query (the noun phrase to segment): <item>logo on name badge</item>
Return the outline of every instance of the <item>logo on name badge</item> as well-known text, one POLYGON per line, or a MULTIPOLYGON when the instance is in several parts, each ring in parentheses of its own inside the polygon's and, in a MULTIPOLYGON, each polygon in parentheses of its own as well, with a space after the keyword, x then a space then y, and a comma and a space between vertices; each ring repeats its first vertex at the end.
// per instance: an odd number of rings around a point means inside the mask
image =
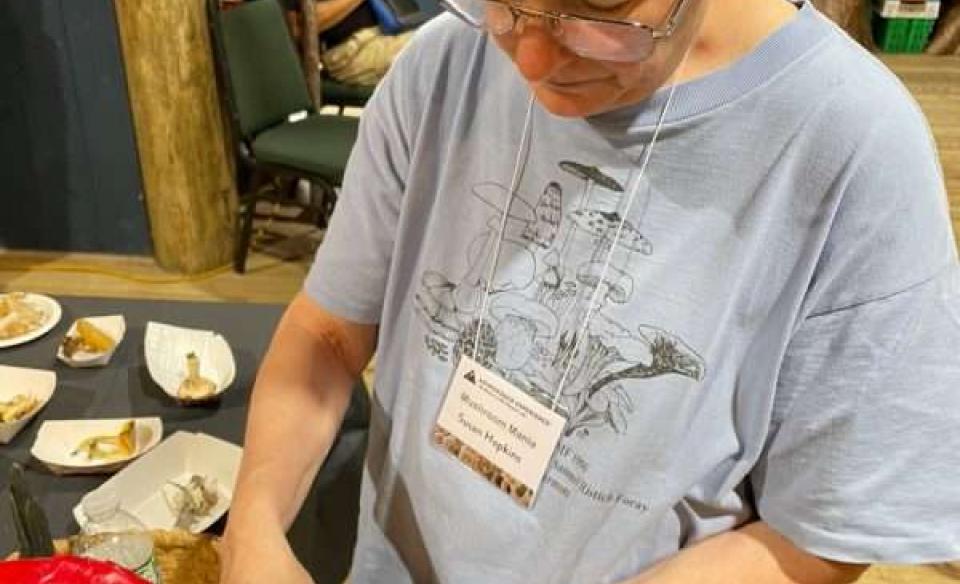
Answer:
POLYGON ((475 371, 471 370, 465 374, 463 378, 473 384, 476 384, 476 378, 475 371))

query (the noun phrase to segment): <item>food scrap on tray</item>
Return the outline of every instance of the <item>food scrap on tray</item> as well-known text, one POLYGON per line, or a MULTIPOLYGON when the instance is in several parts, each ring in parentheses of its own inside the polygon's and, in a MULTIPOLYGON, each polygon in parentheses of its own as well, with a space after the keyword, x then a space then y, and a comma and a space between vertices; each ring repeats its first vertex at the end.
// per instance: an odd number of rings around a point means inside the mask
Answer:
POLYGON ((108 461, 128 458, 136 452, 135 427, 135 422, 131 420, 123 423, 118 434, 92 436, 85 439, 73 450, 72 455, 85 455, 88 460, 95 460, 108 461))
POLYGON ((199 358, 192 352, 186 355, 187 367, 187 375, 179 387, 177 394, 180 399, 189 400, 200 400, 209 398, 215 395, 217 391, 216 384, 199 374, 200 364, 199 358))
POLYGON ((42 326, 47 318, 46 314, 26 301, 26 295, 21 292, 15 292, 0 296, 0 340, 6 340, 26 334, 42 326))
POLYGON ((218 484, 215 478, 194 474, 189 477, 185 485, 170 480, 163 488, 163 496, 169 508, 176 518, 176 527, 182 529, 188 529, 196 518, 208 515, 219 500, 218 484))
POLYGON ((24 394, 18 394, 8 401, 0 401, 0 422, 5 423, 13 422, 19 420, 27 415, 37 407, 39 401, 36 397, 24 394))
POLYGON ((75 334, 66 336, 62 344, 63 352, 66 357, 71 358, 78 352, 83 352, 95 354, 105 353, 114 348, 116 342, 113 338, 86 319, 79 319, 76 324, 75 334))

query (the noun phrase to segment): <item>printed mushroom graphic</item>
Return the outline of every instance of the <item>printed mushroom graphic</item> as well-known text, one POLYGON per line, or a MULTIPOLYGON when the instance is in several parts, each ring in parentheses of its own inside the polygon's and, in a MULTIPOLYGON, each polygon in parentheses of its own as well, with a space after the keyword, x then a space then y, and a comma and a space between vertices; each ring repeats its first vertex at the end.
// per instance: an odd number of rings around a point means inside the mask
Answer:
POLYGON ((543 271, 538 275, 537 300, 544 302, 548 301, 549 297, 560 288, 563 278, 560 269, 560 260, 559 255, 555 250, 551 250, 543 259, 542 263, 544 267, 543 271))
POLYGON ((653 244, 628 221, 622 221, 621 215, 616 212, 607 212, 587 209, 571 212, 571 218, 578 228, 582 229, 599 240, 599 244, 595 247, 591 258, 594 262, 601 260, 613 244, 615 238, 618 247, 627 251, 628 255, 632 252, 638 252, 644 255, 651 255, 653 251, 653 244), (620 230, 620 222, 624 224, 620 230), (617 239, 618 228, 620 235, 617 239))
MULTIPOLYGON (((586 205, 590 203, 593 185, 599 185, 615 192, 624 192, 622 185, 614 179, 600 171, 597 167, 585 165, 574 161, 565 160, 558 163, 560 169, 584 181, 584 186, 580 194, 578 206, 578 210, 582 211, 586 205)), ((561 250, 561 254, 566 258, 567 249, 578 226, 574 223, 567 230, 561 250)))
MULTIPOLYGON (((594 297, 594 290, 599 289, 597 293, 597 305, 594 311, 594 319, 608 302, 623 304, 627 302, 633 293, 633 281, 630 275, 612 266, 608 267, 605 277, 601 278, 605 262, 599 261, 587 261, 578 267, 576 278, 579 284, 575 310, 568 311, 563 321, 564 339, 569 339, 575 350, 570 354, 571 358, 577 353, 583 353, 583 347, 578 348, 577 334, 579 335, 588 311, 590 302, 594 297)), ((579 342, 586 342, 588 339, 582 338, 579 342)))
POLYGON ((415 304, 426 317, 433 323, 439 326, 440 330, 434 330, 437 334, 450 341, 454 340, 461 324, 459 320, 453 294, 455 287, 443 274, 433 271, 426 271, 421 278, 421 290, 415 294, 415 304))
POLYGON ((651 358, 649 362, 642 362, 608 374, 595 381, 587 391, 587 399, 610 384, 625 380, 636 379, 645 379, 663 375, 674 374, 690 378, 698 381, 702 380, 705 373, 705 364, 701 356, 677 336, 661 329, 645 325, 638 328, 639 335, 650 347, 651 358))
POLYGON ((588 261, 578 267, 577 276, 577 281, 588 289, 602 287, 599 296, 598 308, 602 308, 608 300, 617 304, 624 304, 633 294, 633 279, 629 274, 613 266, 607 268, 606 274, 603 275, 604 261, 588 261))
POLYGON ((626 430, 627 415, 634 411, 634 403, 625 384, 631 380, 638 380, 673 374, 684 376, 698 381, 703 378, 705 366, 701 357, 678 337, 664 330, 645 325, 638 326, 638 333, 630 333, 620 324, 600 315, 591 326, 592 339, 605 339, 595 342, 588 353, 588 359, 596 363, 583 375, 583 379, 596 379, 591 383, 578 385, 576 391, 564 392, 571 414, 566 436, 582 430, 588 432, 588 428, 606 425, 619 434, 626 430), (599 353, 600 359, 591 356, 599 353))
POLYGON ((548 309, 537 302, 517 293, 497 295, 489 308, 491 319, 496 322, 494 332, 496 340, 496 362, 502 368, 509 371, 522 369, 534 355, 537 339, 549 339, 557 328, 557 317, 548 309))
MULTIPOLYGON (((465 314, 474 314, 479 307, 490 262, 497 245, 498 233, 504 207, 510 198, 506 188, 496 183, 482 183, 474 187, 472 191, 475 197, 498 212, 497 216, 490 219, 487 224, 488 228, 471 243, 470 247, 467 270, 454 291, 455 304, 458 310, 465 314)), ((501 249, 501 258, 517 254, 530 256, 529 263, 536 263, 526 246, 516 240, 526 227, 536 220, 536 216, 531 205, 518 195, 512 198, 503 236, 504 240, 501 249)), ((491 291, 515 289, 528 285, 534 276, 532 272, 526 282, 515 277, 491 287, 491 291)))
POLYGON ((585 186, 583 191, 579 208, 582 209, 585 205, 590 203, 591 190, 593 185, 598 185, 615 192, 623 193, 625 188, 615 179, 604 173, 595 166, 590 166, 573 161, 566 160, 560 162, 558 165, 561 169, 570 174, 585 181, 585 186))
POLYGON ((548 249, 553 243, 561 222, 562 212, 562 188, 560 184, 554 181, 547 184, 542 193, 535 207, 536 222, 530 225, 523 231, 522 238, 544 249, 548 249))

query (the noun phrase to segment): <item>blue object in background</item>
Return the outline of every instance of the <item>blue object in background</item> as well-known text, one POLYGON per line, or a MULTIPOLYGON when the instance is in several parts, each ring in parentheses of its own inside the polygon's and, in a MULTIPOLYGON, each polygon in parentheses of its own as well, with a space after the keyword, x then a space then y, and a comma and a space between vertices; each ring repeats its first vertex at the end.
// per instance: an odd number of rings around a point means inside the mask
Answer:
POLYGON ((367 0, 375 14, 381 29, 387 34, 397 34, 404 31, 415 28, 440 13, 441 9, 436 0, 367 0))

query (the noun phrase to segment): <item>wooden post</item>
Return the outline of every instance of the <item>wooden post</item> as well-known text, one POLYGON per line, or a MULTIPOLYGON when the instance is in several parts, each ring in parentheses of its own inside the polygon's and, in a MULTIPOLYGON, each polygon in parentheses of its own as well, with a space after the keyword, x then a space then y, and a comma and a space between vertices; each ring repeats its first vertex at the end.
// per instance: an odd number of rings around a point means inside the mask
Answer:
POLYGON ((870 23, 871 2, 867 0, 813 0, 814 5, 843 28, 853 38, 869 49, 875 49, 875 44, 872 38, 870 23))
POLYGON ((197 273, 228 264, 231 259, 237 201, 236 188, 230 169, 214 71, 204 0, 114 0, 117 20, 155 257, 161 267, 178 272, 197 273))
POLYGON ((948 4, 942 5, 943 11, 940 16, 939 21, 934 31, 934 35, 927 50, 928 53, 942 55, 960 55, 960 3, 948 4))
POLYGON ((319 110, 322 92, 319 65, 319 42, 316 15, 315 0, 301 0, 301 10, 304 25, 301 33, 302 61, 309 92, 315 108, 319 110))

